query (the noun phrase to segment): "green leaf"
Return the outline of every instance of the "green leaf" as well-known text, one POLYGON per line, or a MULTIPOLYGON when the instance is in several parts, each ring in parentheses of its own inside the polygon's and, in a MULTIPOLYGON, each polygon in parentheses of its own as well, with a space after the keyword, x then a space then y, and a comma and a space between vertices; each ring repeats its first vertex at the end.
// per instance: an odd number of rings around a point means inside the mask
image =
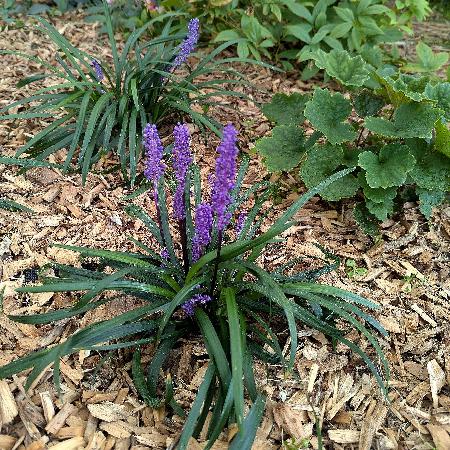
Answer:
MULTIPOLYGON (((323 145, 315 145, 312 149, 308 151, 306 160, 302 165, 300 171, 300 175, 305 184, 309 188, 314 187, 337 171, 337 169, 345 164, 344 150, 341 146, 323 145)), ((354 175, 350 174, 332 183, 320 193, 321 197, 328 201, 337 201, 343 198, 353 197, 356 193, 359 187, 359 183, 354 175)))
POLYGON ((369 90, 364 90, 356 96, 353 100, 353 105, 357 114, 363 118, 369 116, 375 116, 381 109, 385 104, 384 99, 375 95, 369 90))
POLYGON ((229 450, 249 450, 251 449, 255 439, 256 433, 263 417, 265 406, 265 400, 263 396, 259 395, 250 410, 244 421, 243 429, 239 431, 230 444, 229 450))
POLYGON ((416 48, 417 58, 417 63, 408 64, 405 68, 407 70, 417 72, 435 72, 441 68, 445 64, 446 64, 449 58, 449 54, 445 52, 434 53, 432 49, 422 41, 417 44, 416 48))
POLYGON ((385 221, 388 217, 392 215, 394 211, 394 204, 393 199, 389 198, 390 197, 385 197, 382 202, 374 202, 367 198, 365 203, 367 208, 370 213, 374 215, 377 219, 381 221, 385 221))
POLYGON ((289 95, 282 93, 277 93, 272 98, 271 102, 263 105, 261 109, 264 115, 270 120, 280 125, 298 125, 304 122, 305 118, 303 113, 307 102, 310 96, 304 94, 294 93, 289 95))
POLYGON ((435 131, 436 131, 434 146, 435 146, 436 150, 443 154, 449 158, 450 158, 450 131, 445 124, 438 120, 436 123, 435 131))
POLYGON ((352 111, 352 106, 349 100, 345 99, 343 95, 339 93, 332 94, 327 90, 316 88, 312 98, 306 105, 305 112, 305 116, 311 123, 314 127, 323 133, 331 144, 339 144, 347 141, 351 141, 355 139, 357 134, 351 125, 346 122, 352 111))
POLYGON ((430 83, 427 84, 424 92, 427 98, 436 101, 436 106, 444 111, 446 120, 450 122, 450 82, 443 82, 433 85, 430 83))
POLYGON ((416 193, 419 198, 419 208, 423 215, 428 219, 431 217, 433 208, 443 203, 448 196, 445 192, 436 190, 433 191, 420 188, 416 188, 416 193))
POLYGON ((31 209, 12 200, 7 199, 3 198, 0 197, 0 209, 5 209, 11 211, 23 211, 31 213, 35 212, 31 209))
POLYGON ((244 404, 243 370, 243 356, 244 352, 241 337, 241 326, 238 307, 236 302, 235 293, 232 288, 225 288, 222 292, 226 302, 230 337, 231 363, 231 370, 233 381, 233 393, 236 417, 237 423, 240 430, 245 433, 243 426, 244 404))
POLYGON ((190 439, 193 434, 196 423, 208 393, 210 386, 214 379, 215 371, 215 367, 213 363, 210 363, 198 391, 195 399, 192 405, 191 410, 184 425, 177 447, 178 450, 186 450, 190 439))
POLYGON ((378 155, 370 151, 365 151, 359 155, 359 165, 366 170, 366 181, 371 188, 387 188, 393 186, 400 186, 405 183, 407 175, 415 166, 416 160, 409 150, 409 147, 401 144, 390 144, 382 147, 378 155))
POLYGON ((380 234, 378 222, 374 216, 368 211, 364 203, 358 203, 355 207, 353 211, 353 216, 355 220, 364 233, 378 240, 380 234))
POLYGON ((216 37, 214 38, 213 42, 220 42, 232 40, 241 38, 240 37, 240 36, 237 31, 236 31, 232 29, 227 29, 229 30, 224 30, 218 33, 216 37))
POLYGON ((420 77, 396 73, 390 68, 387 68, 376 71, 375 75, 376 80, 386 89, 385 95, 390 99, 392 104, 396 107, 404 103, 408 103, 412 101, 416 102, 420 102, 425 99, 424 90, 429 81, 428 76, 420 77))
POLYGON ((365 127, 372 132, 386 137, 409 138, 415 137, 430 138, 436 121, 440 118, 441 112, 432 105, 419 103, 408 103, 402 105, 395 110, 392 120, 376 117, 369 117, 365 119, 365 127))
POLYGON ((303 24, 288 25, 284 27, 284 31, 286 35, 291 35, 293 36, 302 42, 309 44, 311 43, 311 37, 309 33, 312 29, 311 25, 303 23, 303 24))
POLYGON ((47 74, 37 74, 27 77, 21 79, 16 85, 17 88, 20 88, 39 80, 49 77, 49 75, 47 74))
POLYGON ((274 128, 272 132, 272 137, 266 137, 261 139, 256 142, 256 149, 263 157, 268 170, 271 172, 280 171, 289 171, 298 165, 305 150, 304 145, 305 138, 302 130, 295 126, 280 125, 274 128))
POLYGON ((410 152, 415 156, 417 162, 410 174, 410 176, 417 186, 424 189, 431 190, 448 191, 450 186, 450 159, 441 153, 436 152, 429 148, 423 149, 421 145, 410 143, 410 152))
POLYGON ((360 87, 369 79, 370 75, 369 67, 363 59, 359 56, 352 57, 347 51, 334 49, 327 53, 322 50, 318 50, 314 55, 315 62, 318 67, 325 70, 329 76, 338 80, 345 86, 351 86, 360 87))
POLYGON ((290 11, 299 17, 300 17, 311 23, 313 19, 311 14, 309 10, 303 5, 299 3, 295 0, 281 0, 282 3, 287 6, 290 11))

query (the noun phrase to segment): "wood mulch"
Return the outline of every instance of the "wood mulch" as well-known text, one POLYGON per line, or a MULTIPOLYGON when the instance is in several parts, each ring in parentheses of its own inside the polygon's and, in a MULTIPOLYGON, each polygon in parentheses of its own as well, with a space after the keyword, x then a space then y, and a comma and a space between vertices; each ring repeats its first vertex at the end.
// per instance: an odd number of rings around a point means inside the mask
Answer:
MULTIPOLYGON (((295 377, 287 377, 281 367, 256 364, 257 387, 268 397, 268 407, 254 449, 319 448, 313 426, 318 417, 326 449, 450 449, 450 207, 441 207, 428 223, 419 212, 416 204, 407 203, 394 219, 383 223, 381 240, 376 244, 359 230, 352 217, 351 204, 329 205, 315 196, 297 216, 298 225, 284 233, 287 241, 262 258, 261 263, 270 269, 293 255, 321 256, 321 252, 312 244, 319 243, 339 256, 343 262, 336 272, 323 276, 321 280, 365 296, 382 306, 376 316, 390 333, 381 343, 391 367, 390 402, 386 401, 361 361, 340 344, 334 350, 329 338, 306 327, 300 327, 295 377), (366 271, 360 276, 352 275, 345 263, 351 260, 366 271)), ((48 367, 27 392, 24 388, 25 376, 21 374, 0 382, 0 450, 79 449, 172 449, 183 425, 183 419, 162 408, 153 410, 139 399, 130 377, 131 351, 123 350, 111 354, 104 361, 98 353, 82 351, 61 361, 62 393, 59 397, 52 383, 52 369, 48 367)), ((126 235, 148 242, 144 227, 123 212, 127 190, 116 175, 102 175, 101 171, 112 162, 102 161, 83 187, 79 175, 66 176, 56 170, 36 169, 20 175, 13 167, 0 166, 0 195, 30 207, 35 214, 0 211, 0 289, 5 289, 3 309, 6 314, 40 313, 72 304, 74 297, 63 294, 17 294, 14 290, 24 284, 28 269, 38 268, 50 261, 80 265, 76 253, 52 247, 52 242, 118 250, 137 250, 126 235)), ((133 298, 123 297, 79 318, 59 322, 55 325, 38 327, 11 322, 4 313, 0 315, 0 366, 34 350, 57 344, 80 327, 109 318, 135 306, 133 298)), ((187 411, 202 380, 208 359, 205 349, 198 339, 182 341, 164 371, 174 379, 176 399, 187 411)), ((233 98, 227 108, 218 108, 213 112, 222 122, 231 121, 239 124, 243 151, 252 154, 252 143, 271 129, 253 102, 233 98)), ((86 24, 79 15, 73 13, 52 20, 66 37, 92 54, 107 56, 107 47, 99 40, 93 25, 86 24)), ((0 106, 7 105, 25 92, 14 87, 18 79, 39 71, 37 65, 12 56, 2 56, 0 87, 0 106)), ((0 47, 20 49, 52 60, 53 48, 35 32, 24 29, 6 29, 2 34, 0 47)), ((310 91, 314 85, 259 69, 246 69, 252 81, 271 92, 310 91)), ((10 155, 44 124, 36 120, 25 123, 0 123, 0 142, 3 154, 10 155)), ((206 142, 197 130, 192 126, 195 155, 205 177, 213 165, 215 139, 206 142)), ((276 180, 285 198, 269 210, 268 222, 292 202, 302 191, 293 176, 285 176, 276 180)), ((248 186, 267 176, 262 163, 254 155, 246 182, 248 186)), ((213 448, 223 450, 236 431, 232 426, 213 448)), ((349 338, 364 348, 369 344, 354 331, 349 331, 349 338)), ((190 449, 201 449, 206 435, 202 432, 199 441, 191 440, 190 449)), ((142 195, 134 201, 151 210, 148 196, 142 195)), ((152 347, 143 350, 144 362, 151 357, 152 347)), ((254 94, 257 101, 267 98, 267 94, 254 94)))

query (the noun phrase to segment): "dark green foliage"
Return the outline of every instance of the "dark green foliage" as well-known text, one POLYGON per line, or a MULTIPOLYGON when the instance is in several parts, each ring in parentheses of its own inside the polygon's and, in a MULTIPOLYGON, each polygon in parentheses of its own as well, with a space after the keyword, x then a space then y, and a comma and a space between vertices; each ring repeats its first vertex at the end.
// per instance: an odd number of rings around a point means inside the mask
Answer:
POLYGON ((51 86, 38 89, 33 94, 0 109, 0 120, 25 120, 33 118, 49 118, 51 123, 29 140, 17 153, 16 157, 26 155, 29 160, 47 164, 49 156, 62 149, 67 149, 62 167, 65 171, 78 170, 82 172, 83 182, 94 165, 111 153, 118 157, 116 168, 121 170, 125 179, 132 185, 136 178, 137 165, 142 155, 142 130, 148 122, 159 124, 169 119, 176 121, 187 116, 202 129, 210 129, 218 133, 217 124, 204 113, 197 112, 200 106, 205 112, 212 103, 211 98, 215 95, 241 96, 236 91, 230 90, 229 86, 246 83, 243 76, 228 65, 234 58, 218 59, 218 54, 234 43, 225 43, 200 60, 195 67, 190 68, 189 73, 181 76, 171 71, 171 65, 178 51, 178 45, 185 35, 174 33, 171 25, 174 14, 165 15, 166 22, 159 36, 149 41, 141 39, 153 22, 149 22, 129 36, 122 51, 118 53, 107 4, 104 8, 109 40, 112 50, 113 66, 99 60, 105 77, 99 82, 91 65, 94 57, 76 48, 45 19, 37 17, 37 30, 48 35, 58 48, 55 58, 55 64, 18 52, 4 50, 3 54, 12 53, 39 63, 47 70, 44 74, 35 74, 19 82, 20 87, 45 79, 52 80, 51 86), (8 114, 8 110, 18 106, 27 108, 24 112, 8 114), (205 81, 197 81, 213 73, 218 75, 205 81))
MULTIPOLYGON (((131 253, 66 246, 59 246, 98 260, 98 268, 76 268, 54 263, 58 277, 43 276, 41 285, 21 287, 19 292, 63 292, 80 293, 71 307, 29 316, 8 316, 14 321, 31 324, 43 324, 83 314, 111 300, 104 292, 116 291, 118 295, 134 295, 143 300, 143 305, 112 318, 78 330, 57 345, 31 354, 0 368, 0 379, 28 369, 27 388, 48 365, 52 363, 55 383, 60 384, 60 358, 82 350, 111 351, 128 347, 133 349, 132 374, 137 391, 145 402, 152 407, 165 406, 179 416, 186 414, 175 400, 171 376, 160 379, 179 341, 194 336, 201 336, 209 356, 208 368, 186 420, 176 449, 186 449, 191 436, 198 437, 210 412, 206 449, 210 449, 225 427, 236 422, 239 430, 229 445, 232 450, 250 450, 264 412, 265 398, 257 389, 253 373, 254 360, 280 364, 289 372, 293 372, 298 343, 297 326, 306 326, 328 335, 332 341, 344 343, 366 364, 384 392, 388 366, 375 335, 386 331, 365 311, 378 309, 378 305, 359 296, 315 281, 319 275, 337 267, 336 259, 324 251, 321 268, 304 272, 295 271, 296 261, 292 261, 270 273, 254 263, 268 244, 275 244, 276 237, 296 223, 292 218, 311 197, 351 175, 352 168, 334 174, 300 197, 264 232, 259 228, 265 213, 261 206, 267 198, 267 191, 260 192, 257 185, 242 193, 240 187, 249 161, 243 161, 233 195, 235 202, 229 210, 233 217, 239 212, 241 202, 254 196, 254 206, 249 212, 239 239, 226 233, 219 257, 215 245, 211 244, 206 254, 185 270, 173 251, 169 261, 163 260, 157 252, 134 240, 143 253, 131 253), (179 308, 195 294, 204 291, 214 293, 211 301, 202 307, 196 307, 193 317, 185 316, 179 308), (366 341, 365 350, 347 339, 348 326, 357 330, 366 341), (145 369, 140 354, 149 343, 153 345, 152 358, 145 369), (281 334, 272 329, 274 323, 283 323, 289 332, 281 334), (218 271, 216 289, 210 285, 216 266, 218 271), (290 343, 287 358, 281 351, 289 339, 290 343), (336 326, 337 319, 347 327, 336 326)), ((128 212, 140 218, 157 241, 161 241, 160 230, 146 213, 133 205, 128 212)), ((188 183, 193 192, 200 193, 200 181, 193 169, 188 183)), ((169 217, 166 209, 161 209, 162 230, 168 229, 169 217)), ((192 230, 188 226, 188 242, 192 242, 192 230)))
MULTIPOLYGON (((288 130, 278 125, 273 130, 272 137, 258 140, 255 147, 264 157, 269 170, 292 170, 300 163, 300 177, 309 189, 343 167, 359 166, 357 175, 350 174, 334 183, 320 194, 325 200, 334 201, 355 196, 359 192, 364 196, 365 206, 358 206, 355 216, 363 228, 373 236, 373 224, 391 217, 401 200, 403 190, 411 187, 415 188, 422 213, 430 218, 431 208, 446 200, 450 187, 450 134, 448 117, 450 86, 448 82, 436 81, 434 77, 405 75, 391 67, 376 69, 358 58, 354 58, 342 51, 333 50, 328 54, 319 51, 318 65, 330 76, 339 80, 347 91, 342 94, 319 88, 314 91, 303 112, 305 117, 324 140, 322 144, 309 147, 303 140, 296 143, 291 137, 295 132, 293 124, 288 130), (289 157, 283 161, 284 153, 276 151, 289 143, 289 157), (351 120, 352 109, 364 120, 351 120)), ((292 98, 279 96, 274 102, 277 111, 291 111, 292 98)), ((291 123, 297 123, 303 111, 296 110, 291 123)), ((269 104, 262 109, 265 114, 275 108, 269 104)), ((283 117, 284 122, 288 122, 290 118, 283 117)), ((303 128, 300 122, 299 131, 303 128)))

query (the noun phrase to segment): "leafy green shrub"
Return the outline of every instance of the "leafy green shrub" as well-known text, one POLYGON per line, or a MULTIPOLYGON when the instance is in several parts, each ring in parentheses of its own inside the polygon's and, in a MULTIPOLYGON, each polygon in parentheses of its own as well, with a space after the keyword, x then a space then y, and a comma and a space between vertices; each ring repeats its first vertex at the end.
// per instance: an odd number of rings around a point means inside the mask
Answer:
POLYGON ((347 95, 327 89, 316 88, 312 96, 296 94, 276 94, 270 103, 263 106, 263 113, 276 124, 271 136, 260 139, 256 144, 256 149, 264 158, 269 171, 289 171, 300 165, 300 178, 310 189, 332 174, 344 167, 358 166, 358 172, 347 175, 328 186, 320 195, 326 200, 331 201, 354 197, 359 191, 366 202, 358 206, 355 215, 374 231, 373 222, 384 220, 392 215, 408 187, 413 187, 420 204, 420 209, 426 217, 430 217, 432 207, 444 202, 450 188, 450 133, 448 126, 450 119, 450 83, 431 81, 429 77, 403 74, 391 67, 376 70, 358 56, 352 57, 345 51, 334 50, 328 53, 319 50, 315 63, 331 77, 339 81, 348 91, 347 95), (308 139, 301 126, 307 118, 315 131, 308 139))
POLYGON ((25 14, 32 15, 50 12, 52 8, 56 8, 61 12, 66 12, 72 8, 76 8, 87 3, 90 0, 54 0, 53 2, 45 3, 36 3, 31 0, 24 0, 20 1, 14 0, 5 0, 2 8, 0 8, 0 17, 7 22, 12 22, 17 14, 25 14))
MULTIPOLYGON (((117 49, 107 4, 104 4, 113 59, 112 67, 75 47, 45 19, 37 17, 39 31, 44 32, 59 47, 55 57, 57 66, 36 57, 13 51, 1 51, 2 54, 15 54, 39 63, 48 70, 44 74, 34 74, 18 82, 19 88, 42 79, 55 79, 59 82, 37 90, 31 95, 0 109, 0 113, 6 113, 10 108, 29 106, 24 112, 0 115, 1 120, 41 118, 54 120, 17 151, 16 158, 24 154, 36 161, 46 161, 48 157, 64 147, 68 151, 62 168, 66 171, 70 169, 81 170, 84 182, 93 164, 110 152, 114 152, 120 159, 120 168, 124 176, 133 184, 135 180, 137 164, 142 152, 141 138, 142 128, 147 122, 160 123, 170 118, 188 116, 199 126, 218 132, 215 122, 205 114, 214 95, 241 95, 227 86, 245 83, 244 77, 228 65, 236 58, 216 58, 222 51, 234 43, 225 43, 204 57, 186 73, 179 75, 174 70, 186 61, 185 46, 190 52, 194 49, 198 33, 198 27, 187 34, 172 34, 170 20, 173 14, 165 15, 168 20, 158 38, 141 42, 140 38, 151 25, 151 21, 130 35, 120 53, 117 49), (175 45, 185 37, 181 45, 175 45), (222 75, 213 79, 213 74, 222 75)), ((199 19, 192 19, 187 27, 192 27, 199 19)), ((15 159, 17 164, 23 164, 24 159, 15 159)))
MULTIPOLYGON (((148 9, 143 3, 140 7, 132 2, 117 0, 112 7, 114 23, 123 30, 128 31, 133 29, 163 11, 184 11, 187 15, 202 16, 205 28, 205 43, 227 41, 231 39, 241 39, 236 45, 239 57, 247 57, 251 55, 258 60, 262 58, 281 63, 285 69, 292 69, 294 63, 309 61, 302 78, 306 79, 317 73, 318 69, 314 65, 314 56, 317 50, 343 49, 369 56, 377 50, 379 44, 400 41, 405 33, 412 33, 411 20, 424 20, 431 11, 426 0, 409 0, 392 2, 385 0, 321 0, 317 1, 297 0, 261 0, 257 2, 246 0, 198 0, 191 2, 176 0, 167 0, 159 2, 159 7, 148 9)), ((90 20, 104 21, 94 6, 90 20)))
POLYGON ((373 331, 385 333, 380 324, 360 308, 377 309, 375 304, 352 293, 316 282, 317 276, 335 268, 336 262, 327 252, 323 267, 300 272, 296 268, 297 260, 289 261, 270 273, 255 263, 265 248, 281 243, 277 236, 294 225, 293 216, 314 194, 349 175, 352 169, 346 169, 334 175, 297 200, 263 233, 260 228, 265 216, 263 205, 271 195, 266 183, 257 183, 245 192, 241 189, 249 161, 245 158, 237 171, 238 154, 235 128, 229 124, 224 128, 210 193, 201 185, 199 168, 192 164, 187 127, 178 123, 174 131, 175 140, 171 157, 174 173, 170 173, 162 159, 164 151, 155 126, 149 125, 145 128, 146 163, 145 176, 149 179, 156 210, 156 220, 138 206, 130 205, 127 213, 143 221, 159 247, 159 251, 132 239, 143 253, 131 253, 57 245, 98 260, 98 269, 86 269, 57 264, 50 265, 59 276, 44 276, 42 285, 22 287, 19 292, 85 292, 72 307, 28 316, 8 316, 19 323, 43 324, 82 314, 112 300, 101 293, 113 291, 138 297, 142 305, 108 320, 92 324, 74 333, 58 345, 31 354, 0 368, 1 379, 30 368, 26 387, 50 364, 54 364, 54 379, 58 386, 60 379, 60 359, 83 349, 99 351, 130 347, 134 349, 132 372, 136 388, 147 404, 155 408, 165 403, 177 414, 183 416, 184 412, 174 399, 171 377, 161 384, 160 375, 161 369, 180 340, 201 335, 210 359, 207 370, 184 426, 176 449, 185 449, 191 435, 197 437, 204 426, 208 411, 212 411, 207 434, 209 449, 226 425, 237 422, 239 430, 229 448, 237 450, 249 450, 264 411, 264 396, 258 392, 253 373, 253 361, 259 360, 283 365, 288 372, 293 370, 298 342, 297 324, 302 324, 322 332, 353 350, 366 363, 384 391, 383 371, 387 371, 387 364, 373 331), (374 356, 382 362, 379 370, 366 352, 345 337, 351 329, 358 330, 375 351, 374 356), (152 344, 153 354, 145 373, 142 366, 140 348, 152 344), (173 193, 173 211, 168 212, 167 201, 169 192, 173 193), (290 351, 287 361, 282 350, 290 338, 290 351), (245 417, 245 393, 252 404, 245 417), (277 332, 277 326, 285 327, 286 322, 290 333, 277 332), (171 229, 179 229, 179 237, 172 236, 171 229))

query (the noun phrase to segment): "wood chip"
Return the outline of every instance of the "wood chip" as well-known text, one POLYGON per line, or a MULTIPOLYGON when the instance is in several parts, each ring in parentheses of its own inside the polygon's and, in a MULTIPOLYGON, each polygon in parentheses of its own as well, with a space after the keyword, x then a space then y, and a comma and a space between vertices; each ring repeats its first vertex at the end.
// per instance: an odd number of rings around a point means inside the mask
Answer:
POLYGON ((0 449, 5 450, 12 450, 17 440, 17 439, 11 436, 5 435, 0 435, 0 449))
POLYGON ((427 427, 432 437, 434 443, 436 447, 436 450, 450 450, 450 436, 448 432, 442 427, 437 425, 428 424, 427 427))
POLYGON ((53 450, 79 450, 84 446, 85 442, 83 438, 81 437, 76 437, 63 441, 50 448, 53 450))
POLYGON ((95 417, 103 421, 108 422, 114 422, 120 420, 125 419, 130 416, 130 413, 121 405, 116 404, 111 402, 105 402, 98 404, 91 404, 87 405, 89 412, 95 417))
POLYGON ((378 431, 387 416, 388 408, 383 404, 378 403, 370 416, 367 413, 364 419, 362 425, 358 449, 361 450, 370 450, 372 447, 372 442, 376 432, 378 431))
POLYGON ((44 429, 50 434, 57 434, 59 430, 63 427, 65 422, 67 418, 77 410, 75 406, 70 403, 65 403, 62 408, 51 420, 44 429))
POLYGON ((340 444, 350 444, 359 442, 360 438, 360 431, 356 430, 348 429, 339 429, 335 430, 329 430, 328 435, 329 439, 334 442, 340 444))
POLYGON ((438 325, 435 320, 434 320, 421 308, 416 304, 412 304, 411 309, 412 309, 419 314, 419 315, 422 319, 430 324, 434 327, 437 327, 438 325))
POLYGON ((0 380, 0 423, 5 425, 11 423, 18 414, 18 408, 10 389, 8 383, 4 380, 0 380))
POLYGON ((45 391, 40 393, 41 404, 43 409, 43 413, 47 424, 52 420, 55 415, 55 409, 49 392, 45 391))
POLYGON ((433 402, 433 407, 437 409, 439 405, 439 401, 438 394, 440 390, 441 390, 445 383, 445 374, 439 365, 436 360, 430 360, 427 365, 427 369, 429 374, 430 384, 430 388, 432 396, 433 402))

